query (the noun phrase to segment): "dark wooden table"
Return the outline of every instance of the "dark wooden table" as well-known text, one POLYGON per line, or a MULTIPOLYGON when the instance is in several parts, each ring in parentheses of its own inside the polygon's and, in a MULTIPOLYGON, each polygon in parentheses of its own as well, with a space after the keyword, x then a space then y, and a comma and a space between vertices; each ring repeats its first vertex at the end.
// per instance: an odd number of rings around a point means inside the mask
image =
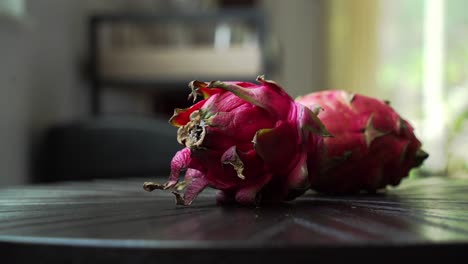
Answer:
POLYGON ((468 180, 450 180, 436 177, 416 180, 406 180, 397 188, 390 188, 383 194, 333 197, 309 193, 294 201, 273 207, 249 208, 216 206, 212 191, 206 191, 189 207, 176 207, 172 194, 165 192, 145 193, 141 187, 143 181, 153 179, 107 180, 12 187, 0 190, 0 263, 14 263, 1 261, 45 263, 184 263, 253 263, 257 262, 326 263, 339 263, 358 259, 362 262, 395 263, 433 260, 466 263, 468 256, 468 180))

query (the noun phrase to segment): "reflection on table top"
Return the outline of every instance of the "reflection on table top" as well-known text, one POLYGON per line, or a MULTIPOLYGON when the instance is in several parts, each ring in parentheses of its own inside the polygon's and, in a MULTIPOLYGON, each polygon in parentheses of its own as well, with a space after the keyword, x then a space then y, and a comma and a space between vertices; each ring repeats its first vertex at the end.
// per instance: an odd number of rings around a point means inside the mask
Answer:
POLYGON ((176 207, 172 193, 163 191, 148 193, 141 189, 143 181, 153 179, 105 180, 11 187, 0 190, 0 251, 4 255, 26 260, 33 257, 44 256, 58 262, 73 256, 76 261, 110 261, 114 259, 136 263, 157 257, 159 262, 197 258, 205 263, 218 260, 220 256, 228 256, 223 260, 228 263, 256 257, 263 261, 269 258, 273 260, 290 259, 298 261, 326 260, 332 262, 352 256, 364 256, 369 260, 387 255, 378 262, 392 260, 392 256, 400 258, 420 252, 420 258, 432 259, 438 257, 468 255, 467 251, 460 250, 468 244, 468 181, 439 178, 429 178, 414 180, 405 180, 398 188, 390 188, 384 193, 372 195, 340 196, 336 197, 309 193, 291 202, 272 207, 244 208, 235 206, 223 207, 216 206, 213 190, 204 191, 190 207, 176 207))

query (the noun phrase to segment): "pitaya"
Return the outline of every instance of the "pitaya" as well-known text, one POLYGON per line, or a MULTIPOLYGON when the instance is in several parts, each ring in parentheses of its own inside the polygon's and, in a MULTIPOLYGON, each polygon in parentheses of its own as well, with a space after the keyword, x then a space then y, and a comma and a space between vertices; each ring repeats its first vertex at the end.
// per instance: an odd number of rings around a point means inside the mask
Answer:
MULTIPOLYGON (((308 166, 310 178, 311 188, 320 192, 335 193, 349 193, 363 190, 372 192, 388 185, 398 185, 403 177, 407 176, 411 169, 420 165, 428 155, 421 148, 421 143, 414 135, 412 126, 402 118, 390 107, 388 102, 379 100, 361 95, 339 90, 334 90, 313 93, 297 98, 296 102, 303 104, 315 112, 333 137, 326 138, 319 154, 308 156, 308 166)), ((309 144, 309 148, 316 147, 309 144)))
POLYGON ((186 109, 176 109, 174 115, 170 120, 171 124, 178 127, 177 140, 186 147, 175 154, 171 163, 171 174, 168 182, 163 185, 152 183, 144 183, 144 189, 150 191, 155 189, 186 188, 183 196, 175 190, 177 204, 189 205, 204 188, 209 186, 219 190, 217 198, 219 203, 235 202, 247 205, 255 204, 259 202, 273 202, 293 199, 302 194, 310 187, 307 169, 307 155, 315 155, 316 146, 320 146, 324 136, 329 135, 315 114, 305 106, 298 104, 278 85, 259 76, 257 80, 259 84, 244 82, 222 82, 218 81, 207 83, 196 81, 189 83, 192 90, 190 97, 196 98, 199 94, 205 98, 186 109), (186 170, 185 183, 178 183, 179 175, 186 170))
POLYGON ((172 159, 170 180, 162 185, 149 182, 144 184, 145 190, 164 189, 174 189, 177 204, 189 205, 203 189, 209 186, 219 190, 217 201, 221 203, 233 202, 250 205, 260 202, 275 202, 294 199, 310 188, 319 191, 331 193, 357 192, 361 190, 374 191, 389 184, 396 185, 414 167, 419 165, 427 156, 420 148, 421 144, 413 134, 413 128, 384 102, 360 95, 355 95, 340 91, 332 91, 313 93, 300 98, 296 102, 277 84, 260 76, 258 85, 246 82, 222 82, 218 81, 207 83, 196 81, 189 83, 192 91, 189 97, 196 98, 199 94, 205 98, 186 109, 176 109, 170 123, 179 128, 176 139, 186 147, 177 153, 172 159), (185 171, 185 181, 179 182, 180 174, 185 171), (185 189, 183 196, 178 192, 185 189))

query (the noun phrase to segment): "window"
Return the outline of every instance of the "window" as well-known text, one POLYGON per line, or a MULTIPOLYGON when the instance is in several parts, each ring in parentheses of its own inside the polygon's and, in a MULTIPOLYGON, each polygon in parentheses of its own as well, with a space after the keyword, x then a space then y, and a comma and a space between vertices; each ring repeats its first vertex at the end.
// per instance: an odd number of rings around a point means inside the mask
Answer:
POLYGON ((417 135, 422 139, 424 146, 431 155, 424 167, 428 172, 443 173, 447 171, 452 175, 467 172, 468 126, 468 44, 468 13, 464 12, 466 3, 462 0, 453 0, 449 1, 439 0, 416 0, 412 1, 398 0, 381 0, 380 10, 379 53, 379 61, 377 71, 377 86, 383 95, 392 99, 394 107, 415 125, 417 135))
POLYGON ((389 100, 394 108, 414 126, 416 134, 423 142, 423 148, 429 152, 430 156, 420 172, 432 174, 468 175, 468 15, 466 11, 466 0, 410 0, 356 0, 352 1, 340 0, 329 0, 328 5, 329 14, 328 61, 328 87, 346 89, 389 100))

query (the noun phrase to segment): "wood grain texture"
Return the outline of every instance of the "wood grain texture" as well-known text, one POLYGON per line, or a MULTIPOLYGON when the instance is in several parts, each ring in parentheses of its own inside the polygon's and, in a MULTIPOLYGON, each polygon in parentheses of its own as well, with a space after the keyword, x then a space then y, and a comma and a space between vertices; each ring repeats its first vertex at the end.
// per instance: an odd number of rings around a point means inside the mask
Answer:
POLYGON ((406 180, 400 186, 375 195, 331 196, 309 193, 291 202, 272 207, 249 208, 235 207, 220 207, 215 204, 213 190, 204 191, 190 207, 176 207, 172 194, 163 191, 150 193, 142 191, 142 182, 151 179, 109 180, 12 187, 0 190, 0 256, 18 261, 38 258, 48 263, 66 261, 72 259, 77 263, 113 261, 135 263, 144 262, 157 257, 160 263, 196 259, 205 262, 218 262, 221 257, 224 263, 231 263, 259 258, 263 261, 270 259, 274 261, 293 259, 297 262, 309 263, 313 260, 325 260, 329 262, 339 262, 353 256, 369 261, 379 257, 379 262, 401 261, 406 257, 415 255, 420 259, 451 258, 468 257, 468 239, 468 181, 439 178, 428 178, 416 180, 406 180))

